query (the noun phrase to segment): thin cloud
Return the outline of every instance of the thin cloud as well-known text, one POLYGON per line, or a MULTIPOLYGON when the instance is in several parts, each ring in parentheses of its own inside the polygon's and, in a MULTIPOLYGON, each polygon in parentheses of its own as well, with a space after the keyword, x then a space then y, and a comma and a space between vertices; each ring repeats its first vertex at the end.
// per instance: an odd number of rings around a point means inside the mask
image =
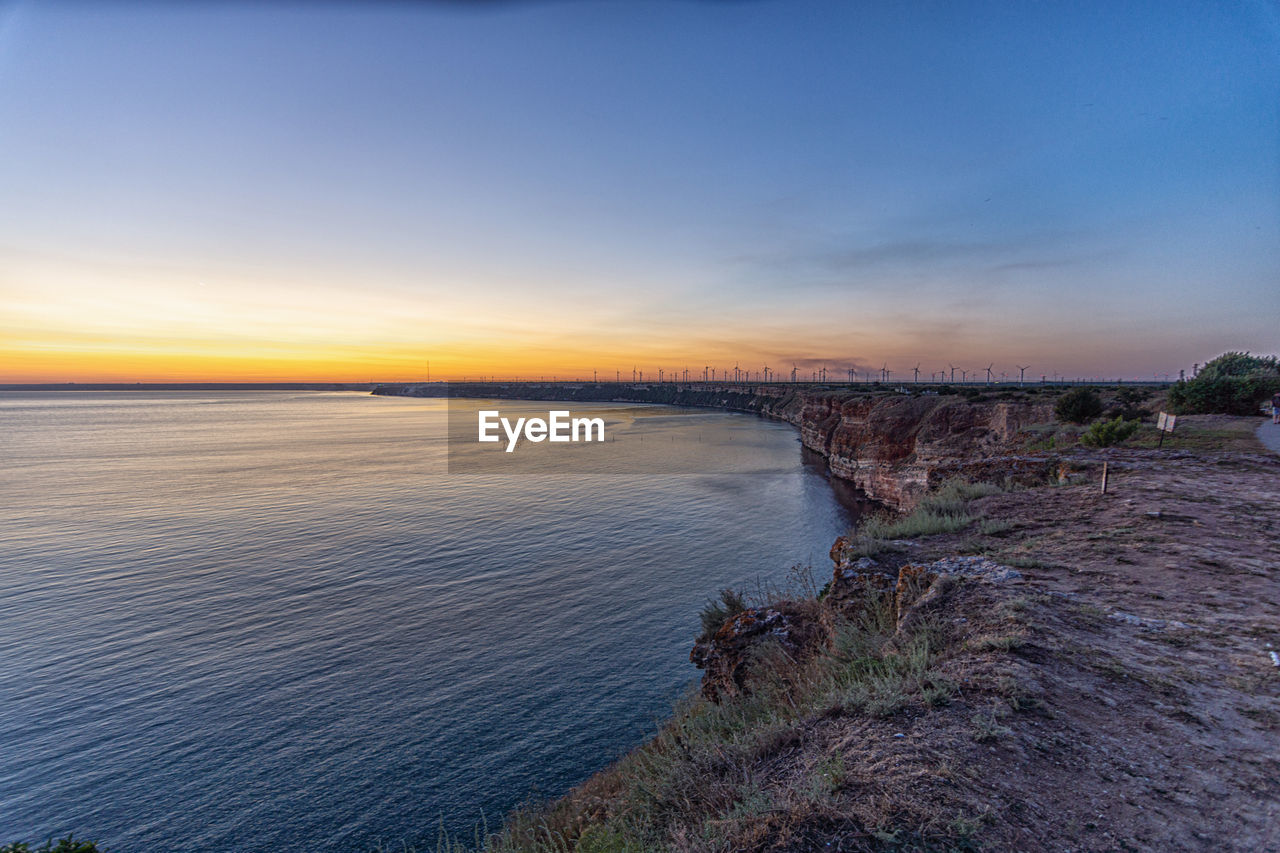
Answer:
POLYGON ((921 286, 940 289, 961 281, 971 286, 988 274, 1085 267, 1107 261, 1119 254, 1117 249, 1081 248, 1080 243, 1094 239, 1094 235, 1067 231, 1029 234, 1001 240, 963 240, 924 238, 860 242, 845 247, 809 246, 769 254, 738 257, 737 264, 746 268, 749 279, 766 286, 782 281, 803 286, 849 290, 882 290, 887 282, 910 280, 921 286))

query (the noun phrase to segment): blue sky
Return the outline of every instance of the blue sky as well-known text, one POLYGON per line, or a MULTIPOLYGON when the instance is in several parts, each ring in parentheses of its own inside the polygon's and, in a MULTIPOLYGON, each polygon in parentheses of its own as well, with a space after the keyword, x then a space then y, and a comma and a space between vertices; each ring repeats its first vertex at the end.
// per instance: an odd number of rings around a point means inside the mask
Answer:
POLYGON ((0 8, 0 336, 10 379, 336 376, 394 378, 430 357, 439 375, 545 373, 726 362, 875 365, 1033 363, 1052 373, 1113 376, 1175 371, 1229 348, 1280 349, 1280 14, 1275 3, 920 3, 512 1, 481 3, 10 3, 0 8))

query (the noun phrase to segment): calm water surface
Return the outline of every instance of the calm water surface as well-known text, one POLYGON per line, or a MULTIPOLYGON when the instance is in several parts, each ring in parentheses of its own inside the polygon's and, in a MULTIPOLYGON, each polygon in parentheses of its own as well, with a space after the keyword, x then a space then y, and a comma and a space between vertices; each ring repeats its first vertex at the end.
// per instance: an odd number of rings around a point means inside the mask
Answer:
POLYGON ((122 393, 0 394, 0 842, 68 833, 99 840, 111 851, 361 850, 378 843, 433 843, 440 823, 467 834, 483 812, 494 819, 533 792, 559 794, 646 737, 697 673, 686 661, 700 605, 720 587, 782 579, 791 563, 811 561, 821 573, 831 541, 850 521, 818 467, 803 462, 795 431, 787 425, 726 413, 611 407, 624 436, 660 435, 674 445, 697 440, 699 456, 751 444, 748 473, 501 476, 446 474, 444 401, 296 392, 122 393))

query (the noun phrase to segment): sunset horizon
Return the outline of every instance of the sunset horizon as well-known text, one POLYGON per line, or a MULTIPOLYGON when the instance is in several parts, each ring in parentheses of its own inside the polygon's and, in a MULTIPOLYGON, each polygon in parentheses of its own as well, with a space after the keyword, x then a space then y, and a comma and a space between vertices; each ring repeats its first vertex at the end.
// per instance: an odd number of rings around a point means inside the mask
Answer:
POLYGON ((361 853, 787 853, 892 850, 1258 852, 1280 840, 1280 12, 1277 0, 256 0, 0 0, 0 853, 361 853))
POLYGON ((274 5, 265 13, 238 4, 11 4, 0 9, 0 192, 0 382, 357 381, 425 378, 510 377, 762 366, 909 371, 1035 364, 1047 376, 1174 376, 1227 350, 1280 351, 1280 161, 1275 156, 1280 130, 1280 20, 1265 2, 1197 12, 1140 4, 1130 9, 980 5, 948 11, 816 3, 574 3, 274 5))

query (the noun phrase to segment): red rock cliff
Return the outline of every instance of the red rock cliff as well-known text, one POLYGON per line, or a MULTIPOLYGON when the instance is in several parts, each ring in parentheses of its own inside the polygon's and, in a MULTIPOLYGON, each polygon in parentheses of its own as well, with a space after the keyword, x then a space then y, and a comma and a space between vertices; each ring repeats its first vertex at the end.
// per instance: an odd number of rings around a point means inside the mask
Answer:
POLYGON ((776 398, 773 404, 766 402, 764 411, 797 424, 803 445, 826 456, 832 473, 857 485, 872 498, 904 510, 910 510, 927 490, 945 479, 958 475, 976 479, 994 479, 1038 473, 1047 460, 1019 452, 1023 431, 1030 425, 1054 420, 1051 405, 1020 402, 993 402, 971 403, 956 397, 922 396, 880 396, 808 393, 776 398))

